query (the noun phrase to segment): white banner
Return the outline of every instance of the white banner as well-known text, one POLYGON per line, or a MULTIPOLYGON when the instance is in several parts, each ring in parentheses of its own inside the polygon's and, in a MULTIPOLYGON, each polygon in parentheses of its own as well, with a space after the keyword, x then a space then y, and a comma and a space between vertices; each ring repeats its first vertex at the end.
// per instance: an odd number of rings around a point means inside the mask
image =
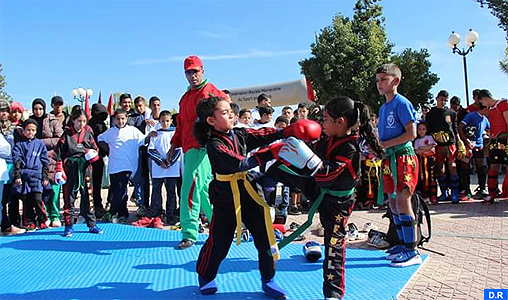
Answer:
POLYGON ((251 109, 257 106, 257 99, 259 95, 263 93, 269 95, 272 100, 272 106, 276 107, 277 106, 294 105, 303 102, 313 102, 309 97, 309 90, 307 86, 307 82, 305 78, 298 80, 280 83, 265 85, 246 87, 241 88, 229 89, 233 102, 238 103, 242 109, 251 109))

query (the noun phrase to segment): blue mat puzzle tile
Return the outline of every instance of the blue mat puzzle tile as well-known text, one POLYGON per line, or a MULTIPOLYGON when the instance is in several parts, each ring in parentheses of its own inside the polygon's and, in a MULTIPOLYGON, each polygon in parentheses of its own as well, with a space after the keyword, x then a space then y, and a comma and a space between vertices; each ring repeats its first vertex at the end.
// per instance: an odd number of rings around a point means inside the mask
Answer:
MULTIPOLYGON (((181 237, 180 232, 137 227, 115 224, 101 224, 104 234, 89 234, 85 224, 76 224, 73 238, 62 237, 63 229, 54 228, 22 235, 0 238, 0 299, 147 299, 269 299, 262 293, 256 251, 252 242, 243 243, 239 246, 232 245, 228 256, 221 266, 216 280, 220 291, 215 296, 203 296, 198 293, 195 266, 200 248, 208 236, 200 234, 197 246, 184 250, 177 249, 181 237)), ((346 249, 346 299, 395 299, 420 266, 404 268, 390 268, 383 252, 357 249, 346 249)), ((281 250, 281 259, 277 264, 276 280, 285 290, 289 299, 322 299, 322 259, 315 263, 307 262, 303 256, 301 244, 290 244, 281 250)))

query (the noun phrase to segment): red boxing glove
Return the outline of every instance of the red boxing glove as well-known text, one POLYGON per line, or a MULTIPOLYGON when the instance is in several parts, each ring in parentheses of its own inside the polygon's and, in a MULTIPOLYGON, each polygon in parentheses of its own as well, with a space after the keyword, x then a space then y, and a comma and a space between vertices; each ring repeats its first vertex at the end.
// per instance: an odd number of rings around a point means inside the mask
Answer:
POLYGON ((278 153, 284 144, 283 142, 278 142, 280 143, 275 143, 268 146, 257 151, 254 155, 256 157, 259 164, 260 165, 272 159, 279 159, 278 153))
POLYGON ((285 137, 293 136, 303 141, 308 142, 318 139, 321 135, 322 129, 319 123, 311 120, 307 120, 299 120, 285 128, 284 128, 282 132, 285 137))

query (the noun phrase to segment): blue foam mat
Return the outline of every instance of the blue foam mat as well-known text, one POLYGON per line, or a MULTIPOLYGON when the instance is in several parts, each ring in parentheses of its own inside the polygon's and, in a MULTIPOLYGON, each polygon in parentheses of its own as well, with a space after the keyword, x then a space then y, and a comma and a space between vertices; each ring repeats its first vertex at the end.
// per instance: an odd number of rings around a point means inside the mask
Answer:
MULTIPOLYGON (((65 238, 61 236, 63 229, 50 229, 21 235, 0 238, 0 299, 191 299, 268 299, 261 290, 256 250, 252 242, 243 243, 239 246, 232 245, 228 256, 221 266, 216 280, 220 292, 213 296, 203 296, 198 293, 195 265, 202 243, 206 240, 207 235, 200 235, 197 246, 184 250, 177 249, 182 235, 176 231, 153 229, 114 224, 100 224, 104 231, 102 235, 90 234, 85 224, 76 224, 73 238, 65 238)), ((373 251, 347 248, 346 269, 346 299, 395 299, 420 266, 397 268, 389 267, 383 251, 373 251)), ((277 264, 276 280, 285 290, 289 299, 322 299, 322 259, 316 263, 307 262, 303 256, 301 244, 290 244, 281 250, 281 259, 277 264)))

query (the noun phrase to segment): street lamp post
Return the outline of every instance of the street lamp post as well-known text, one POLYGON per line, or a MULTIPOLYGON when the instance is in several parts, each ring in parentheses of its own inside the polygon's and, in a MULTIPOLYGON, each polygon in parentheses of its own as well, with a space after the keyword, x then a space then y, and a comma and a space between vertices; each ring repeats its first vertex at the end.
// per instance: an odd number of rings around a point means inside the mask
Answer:
POLYGON ((76 89, 76 88, 72 90, 71 94, 74 98, 76 100, 79 102, 80 102, 82 109, 84 104, 87 94, 89 98, 90 97, 93 95, 93 90, 89 88, 85 89, 80 86, 80 87, 76 89))
POLYGON ((470 29, 466 37, 465 43, 468 48, 467 50, 462 49, 462 50, 457 47, 460 41, 460 35, 459 35, 453 31, 451 35, 449 36, 448 41, 450 47, 453 53, 457 53, 463 57, 463 62, 464 72, 465 84, 466 100, 468 107, 469 105, 468 80, 467 76, 466 57, 473 49, 476 45, 479 36, 478 33, 470 29))

